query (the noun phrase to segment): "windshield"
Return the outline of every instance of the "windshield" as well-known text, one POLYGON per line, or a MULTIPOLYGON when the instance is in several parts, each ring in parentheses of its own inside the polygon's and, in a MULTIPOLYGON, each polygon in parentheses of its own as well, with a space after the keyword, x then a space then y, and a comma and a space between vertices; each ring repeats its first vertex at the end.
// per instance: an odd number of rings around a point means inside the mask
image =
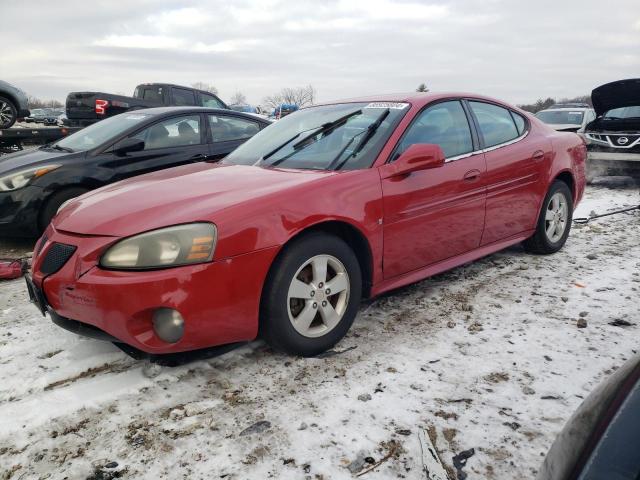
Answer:
POLYGON ((312 107, 295 112, 264 129, 225 158, 224 163, 247 165, 277 166, 286 168, 327 170, 332 169, 350 170, 367 168, 371 165, 396 126, 408 109, 409 103, 349 103, 312 107))
POLYGON ((640 118, 640 106, 628 106, 630 107, 625 107, 613 109, 604 114, 604 118, 624 119, 633 118, 640 118))
POLYGON ((140 113, 122 113, 95 123, 53 144, 52 146, 71 151, 85 151, 98 146, 106 142, 119 135, 130 128, 139 124, 148 119, 152 115, 140 113))
POLYGON ((564 124, 581 125, 583 120, 584 115, 584 111, 566 110, 549 110, 536 113, 537 118, 548 124, 564 124))

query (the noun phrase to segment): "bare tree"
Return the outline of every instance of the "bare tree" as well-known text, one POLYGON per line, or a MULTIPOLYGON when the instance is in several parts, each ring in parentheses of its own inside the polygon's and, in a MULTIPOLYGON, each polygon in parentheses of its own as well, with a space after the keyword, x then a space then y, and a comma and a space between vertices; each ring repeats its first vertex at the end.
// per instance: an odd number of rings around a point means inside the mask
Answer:
POLYGON ((312 85, 308 85, 305 87, 298 87, 292 88, 288 87, 284 88, 279 92, 270 96, 265 97, 263 101, 267 105, 272 108, 275 108, 282 104, 293 104, 302 107, 314 104, 315 100, 316 92, 312 85))
POLYGON ((428 92, 429 90, 425 83, 421 83, 417 88, 416 91, 419 92, 428 92))
POLYGON ((247 98, 242 92, 238 91, 231 97, 230 101, 230 105, 246 105, 247 103, 247 98))
POLYGON ((196 89, 206 91, 212 93, 216 95, 218 94, 218 89, 214 85, 205 83, 200 81, 192 84, 191 86, 196 89))
POLYGON ((64 106, 64 104, 57 100, 52 99, 46 100, 42 100, 36 97, 32 96, 28 96, 28 106, 30 109, 41 108, 59 108, 64 106))

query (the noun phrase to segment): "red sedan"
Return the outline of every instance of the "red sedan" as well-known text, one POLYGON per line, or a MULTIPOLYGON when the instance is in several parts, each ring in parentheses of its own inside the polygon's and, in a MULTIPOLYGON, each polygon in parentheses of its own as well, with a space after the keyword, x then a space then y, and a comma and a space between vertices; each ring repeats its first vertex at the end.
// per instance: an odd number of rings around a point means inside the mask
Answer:
POLYGON ((259 334, 278 350, 310 357, 332 347, 349 331, 362 299, 408 284, 521 242, 533 253, 550 254, 562 248, 569 234, 573 210, 584 192, 586 147, 577 134, 556 132, 527 113, 496 100, 472 94, 437 94, 427 93, 351 100, 305 108, 266 128, 218 164, 198 163, 153 173, 95 190, 64 205, 34 249, 33 278, 26 279, 32 300, 58 324, 76 332, 108 339, 152 354, 173 353, 253 339, 259 334))

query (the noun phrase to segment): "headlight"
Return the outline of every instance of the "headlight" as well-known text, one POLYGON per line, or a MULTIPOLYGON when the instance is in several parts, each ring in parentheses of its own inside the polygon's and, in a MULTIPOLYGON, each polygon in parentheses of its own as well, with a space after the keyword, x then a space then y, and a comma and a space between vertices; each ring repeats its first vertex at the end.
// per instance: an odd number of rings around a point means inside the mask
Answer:
POLYGON ((215 225, 210 223, 193 223, 160 229, 134 236, 120 241, 109 248, 100 259, 100 265, 105 268, 121 270, 135 270, 161 268, 200 263, 211 261, 214 252, 217 239, 217 230, 215 225))
POLYGON ((47 165, 24 170, 0 177, 0 191, 13 191, 28 185, 32 180, 42 176, 60 167, 62 165, 47 165))

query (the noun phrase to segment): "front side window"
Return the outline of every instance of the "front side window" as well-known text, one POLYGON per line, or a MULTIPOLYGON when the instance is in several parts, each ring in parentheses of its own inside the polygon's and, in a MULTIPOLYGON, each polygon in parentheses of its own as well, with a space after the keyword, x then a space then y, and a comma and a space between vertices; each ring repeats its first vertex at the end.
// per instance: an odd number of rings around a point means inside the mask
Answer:
POLYGON ((306 108, 293 113, 263 129, 224 159, 222 163, 301 169, 332 170, 349 170, 369 168, 399 122, 409 109, 409 103, 393 102, 361 102, 328 105, 306 108))
POLYGON ((193 91, 179 88, 174 88, 172 89, 174 104, 177 106, 195 106, 195 96, 193 91))
POLYGON ((201 139, 200 116, 197 115, 175 117, 159 122, 131 136, 145 142, 144 150, 152 150, 162 148, 168 148, 201 144, 201 139))
POLYGON ((474 114, 478 121, 480 132, 484 140, 484 146, 487 148, 508 142, 517 138, 519 134, 513 119, 509 110, 499 106, 487 103, 474 101, 470 101, 469 104, 474 114))
POLYGON ((207 94, 200 93, 200 106, 212 108, 224 108, 224 105, 215 96, 207 94))
POLYGON ((251 137, 258 133, 259 129, 258 123, 249 120, 227 116, 213 115, 208 115, 209 122, 211 130, 213 143, 246 139, 251 137))
POLYGON ((467 118, 460 101, 446 101, 429 107, 420 114, 408 129, 396 150, 394 160, 412 144, 438 144, 442 149, 446 158, 449 158, 472 152, 473 148, 472 136, 467 118))

